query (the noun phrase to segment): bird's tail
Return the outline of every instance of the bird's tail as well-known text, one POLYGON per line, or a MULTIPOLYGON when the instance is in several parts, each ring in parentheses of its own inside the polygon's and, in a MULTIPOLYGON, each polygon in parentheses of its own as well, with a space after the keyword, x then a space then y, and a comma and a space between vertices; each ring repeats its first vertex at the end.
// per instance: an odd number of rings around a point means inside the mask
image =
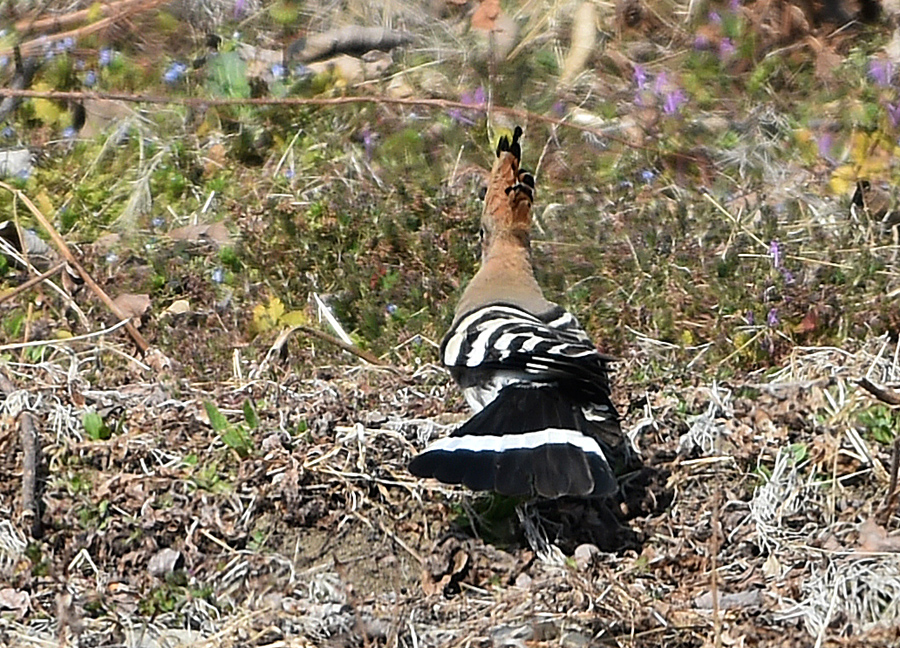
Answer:
POLYGON ((508 496, 539 496, 550 499, 568 495, 599 497, 613 494, 617 488, 617 480, 607 458, 612 449, 591 431, 598 424, 590 420, 583 410, 555 384, 514 384, 503 388, 493 401, 448 437, 438 440, 413 459, 409 466, 410 473, 420 477, 433 477, 445 483, 463 484, 473 490, 492 490, 508 496))

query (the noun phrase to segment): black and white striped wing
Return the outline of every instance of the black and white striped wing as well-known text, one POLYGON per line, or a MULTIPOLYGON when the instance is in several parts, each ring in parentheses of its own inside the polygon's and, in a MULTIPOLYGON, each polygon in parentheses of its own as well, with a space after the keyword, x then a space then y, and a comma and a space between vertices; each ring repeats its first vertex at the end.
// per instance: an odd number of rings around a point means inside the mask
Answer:
POLYGON ((574 316, 558 306, 540 318, 514 306, 496 304, 483 307, 464 315, 445 337, 441 349, 442 362, 458 376, 464 376, 467 370, 483 375, 493 372, 503 372, 513 376, 520 374, 523 380, 556 381, 572 385, 590 394, 609 395, 608 364, 611 358, 598 352, 574 316))

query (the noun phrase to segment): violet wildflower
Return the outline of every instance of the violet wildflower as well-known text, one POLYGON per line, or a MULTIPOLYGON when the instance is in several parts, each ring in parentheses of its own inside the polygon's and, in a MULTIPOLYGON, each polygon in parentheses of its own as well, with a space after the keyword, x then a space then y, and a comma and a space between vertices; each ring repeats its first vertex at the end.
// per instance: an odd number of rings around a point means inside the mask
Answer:
POLYGON ((14 137, 15 133, 12 127, 6 125, 1 132, 0 130, 0 135, 4 138, 10 138, 14 137))
POLYGON ((767 315, 767 323, 770 328, 774 328, 778 325, 780 321, 778 317, 778 308, 771 308, 767 315))
POLYGON ((173 62, 164 74, 164 78, 165 82, 171 85, 176 83, 184 74, 187 70, 186 64, 179 62, 173 62))
POLYGON ((285 76, 286 70, 284 66, 280 64, 274 64, 270 69, 272 76, 276 78, 281 78, 285 76))
POLYGON ((74 127, 68 126, 63 130, 62 134, 63 138, 68 139, 72 139, 76 136, 76 131, 74 127))
POLYGON ((789 285, 794 283, 795 279, 791 271, 785 268, 782 268, 782 274, 784 282, 789 285))
POLYGON ((680 108, 686 101, 686 97, 681 89, 676 89, 667 93, 664 98, 663 110, 666 115, 674 115, 678 113, 680 108))
POLYGON ((101 67, 106 67, 111 63, 113 56, 113 51, 109 48, 102 48, 99 52, 98 60, 101 67))
POLYGON ((646 71, 640 64, 636 64, 633 71, 634 79, 638 88, 643 90, 646 86, 648 79, 646 71))
POLYGON ((295 177, 295 173, 294 169, 290 168, 288 168, 284 170, 284 177, 289 180, 293 179, 295 177))
POLYGON ((745 314, 745 320, 747 324, 748 325, 753 326, 755 322, 755 316, 753 311, 747 311, 745 314))
POLYGON ((393 315, 397 312, 398 308, 396 304, 390 303, 386 305, 386 310, 389 315, 393 315))
POLYGON ((771 240, 769 248, 769 255, 772 257, 773 267, 777 269, 781 267, 781 251, 779 242, 776 240, 771 240))
POLYGON ((886 108, 889 120, 893 128, 897 128, 900 123, 900 103, 896 103, 894 104, 887 104, 886 108))
POLYGON ((246 10, 246 0, 235 0, 233 8, 233 18, 237 19, 241 18, 244 14, 246 10))
POLYGON ((0 69, 4 68, 8 65, 9 61, 10 60, 8 56, 4 55, 0 57, 0 69))
POLYGON ((694 49, 699 50, 706 50, 710 48, 711 43, 709 39, 706 35, 702 34, 696 34, 693 45, 694 49))
POLYGON ((375 143, 377 139, 377 134, 372 132, 368 128, 364 128, 362 135, 362 139, 367 159, 371 160, 373 154, 375 143))
POLYGON ((214 269, 212 276, 212 282, 219 284, 223 282, 225 277, 225 272, 220 266, 214 269))
POLYGON ((741 0, 730 0, 729 5, 730 10, 734 12, 737 12, 740 8, 741 4, 741 0))
POLYGON ((656 79, 654 84, 653 91, 657 96, 661 96, 666 90, 668 86, 668 80, 665 71, 660 72, 656 79))
POLYGON ((877 86, 890 86, 893 76, 893 65, 890 61, 883 59, 877 58, 869 61, 868 68, 868 73, 877 86))
POLYGON ((816 141, 819 155, 827 160, 831 160, 831 153, 833 146, 833 135, 829 132, 825 132, 818 136, 816 141))
POLYGON ((652 182, 656 175, 654 171, 649 169, 645 169, 640 172, 641 178, 644 183, 648 184, 652 182))
POLYGON ((719 55, 720 59, 724 60, 729 58, 735 53, 736 49, 732 42, 730 38, 723 38, 719 45, 719 55))
POLYGON ((165 224, 165 219, 159 216, 157 216, 152 219, 151 224, 152 227, 157 229, 162 228, 165 224))
POLYGON ((84 81, 84 85, 87 87, 91 87, 95 85, 97 81, 97 75, 93 70, 89 70, 85 76, 84 81))
POLYGON ((709 12, 708 17, 709 22, 715 24, 721 24, 722 20, 721 17, 717 11, 714 10, 709 12))

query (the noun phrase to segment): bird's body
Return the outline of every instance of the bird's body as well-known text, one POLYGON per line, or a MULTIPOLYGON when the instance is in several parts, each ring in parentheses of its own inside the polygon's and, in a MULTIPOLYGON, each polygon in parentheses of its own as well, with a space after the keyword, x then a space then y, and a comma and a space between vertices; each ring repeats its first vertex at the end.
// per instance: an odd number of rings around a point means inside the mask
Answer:
POLYGON ((632 457, 629 444, 621 433, 618 415, 611 401, 608 374, 609 357, 600 353, 573 315, 545 298, 534 276, 530 248, 531 207, 534 193, 534 179, 519 168, 521 129, 517 128, 512 141, 501 139, 487 189, 482 224, 483 244, 481 268, 462 294, 452 325, 441 344, 441 357, 476 414, 448 437, 437 441, 412 460, 410 470, 414 475, 432 477, 447 483, 462 483, 475 490, 494 490, 505 495, 555 497, 573 495, 602 497, 616 492, 617 480, 609 461, 626 465, 632 457))

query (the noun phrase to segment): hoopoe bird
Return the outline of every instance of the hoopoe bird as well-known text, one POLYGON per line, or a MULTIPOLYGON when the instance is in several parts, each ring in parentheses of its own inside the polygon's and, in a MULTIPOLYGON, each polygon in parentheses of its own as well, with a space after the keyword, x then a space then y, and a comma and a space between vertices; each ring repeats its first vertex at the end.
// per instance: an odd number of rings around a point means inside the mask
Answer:
POLYGON ((453 321, 439 348, 442 361, 462 390, 475 415, 448 436, 429 445, 409 463, 409 472, 420 477, 433 477, 444 483, 463 484, 474 490, 492 490, 508 496, 538 496, 550 499, 568 495, 602 497, 615 493, 619 484, 610 463, 627 466, 635 456, 628 441, 621 433, 618 414, 610 399, 609 364, 612 358, 600 353, 572 314, 545 298, 534 276, 530 244, 531 212, 535 187, 533 176, 520 168, 522 129, 516 126, 512 139, 501 137, 488 184, 481 224, 483 262, 458 303, 453 321))

